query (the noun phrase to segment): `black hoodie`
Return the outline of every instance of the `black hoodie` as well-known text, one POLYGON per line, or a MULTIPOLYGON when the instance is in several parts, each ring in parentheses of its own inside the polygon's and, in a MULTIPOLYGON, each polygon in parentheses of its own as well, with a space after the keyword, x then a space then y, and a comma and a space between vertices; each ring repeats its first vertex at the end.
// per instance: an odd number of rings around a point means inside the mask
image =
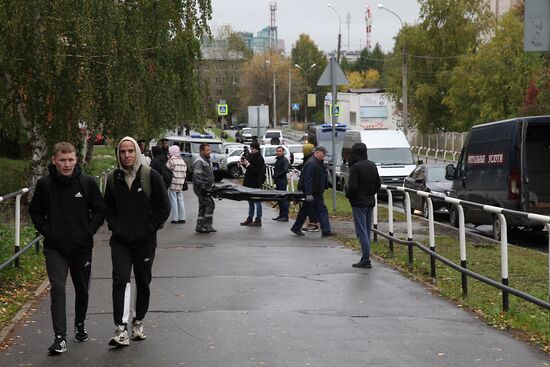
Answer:
POLYGON ((375 163, 369 160, 367 154, 367 148, 365 144, 361 143, 357 143, 352 146, 349 162, 350 166, 348 188, 346 196, 349 200, 352 207, 366 207, 375 205, 375 201, 374 196, 381 187, 381 180, 375 163))
POLYGON ((38 232, 45 236, 44 247, 57 249, 66 256, 91 250, 93 246, 93 236, 104 221, 106 214, 106 209, 99 188, 94 179, 81 173, 80 167, 76 164, 72 177, 66 177, 59 174, 54 165, 48 165, 49 175, 38 180, 35 191, 29 209, 30 216, 38 232))

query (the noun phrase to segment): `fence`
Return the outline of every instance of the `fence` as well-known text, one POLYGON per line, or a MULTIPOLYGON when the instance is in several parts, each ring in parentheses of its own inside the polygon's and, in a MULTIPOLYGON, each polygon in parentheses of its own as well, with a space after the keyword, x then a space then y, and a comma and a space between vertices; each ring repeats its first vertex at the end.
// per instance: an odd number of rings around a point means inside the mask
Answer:
MULTIPOLYGON (((22 248, 20 244, 21 238, 21 200, 22 196, 33 191, 34 187, 30 188, 24 188, 12 193, 0 197, 0 203, 15 198, 14 223, 15 230, 14 245, 14 255, 0 265, 0 271, 13 263, 16 268, 20 268, 20 257, 34 246, 38 254, 39 250, 40 242, 43 238, 43 235, 38 235, 29 243, 22 248)), ((94 177, 98 183, 101 190, 103 193, 106 183, 106 177, 108 172, 114 168, 111 168, 94 177)))
MULTIPOLYGON (((439 261, 462 274, 462 293, 465 298, 468 294, 468 276, 478 280, 502 291, 502 309, 507 312, 509 308, 509 294, 514 295, 543 308, 550 310, 550 302, 542 300, 509 286, 508 261, 508 244, 506 220, 505 216, 520 216, 545 224, 550 234, 550 217, 505 209, 488 205, 465 201, 439 194, 435 194, 401 187, 382 185, 388 196, 388 235, 378 230, 378 206, 375 206, 373 217, 374 240, 377 241, 377 234, 389 239, 389 249, 392 254, 394 242, 408 246, 408 264, 412 265, 414 257, 413 247, 416 247, 430 256, 430 271, 432 279, 436 280, 436 271, 435 260, 439 261), (501 283, 483 276, 468 269, 467 264, 466 239, 463 207, 467 207, 481 209, 498 216, 500 222, 501 238, 500 242, 501 250, 501 283), (449 204, 456 206, 459 216, 459 241, 460 265, 454 263, 436 252, 433 205, 432 199, 443 200, 449 204), (409 193, 422 196, 428 202, 429 214, 428 221, 429 247, 413 240, 412 227, 412 218, 409 193), (407 240, 402 240, 394 236, 393 203, 392 191, 402 192, 404 196, 405 209, 407 224, 407 240)), ((550 255, 548 265, 548 277, 549 291, 548 297, 550 301, 550 255)), ((550 237, 549 239, 549 254, 550 252, 550 237)))

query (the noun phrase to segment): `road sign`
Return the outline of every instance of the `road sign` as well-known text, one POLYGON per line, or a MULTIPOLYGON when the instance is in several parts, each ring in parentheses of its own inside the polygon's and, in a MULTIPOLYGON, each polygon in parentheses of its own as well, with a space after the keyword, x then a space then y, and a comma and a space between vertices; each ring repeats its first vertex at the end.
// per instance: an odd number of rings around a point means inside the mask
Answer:
MULTIPOLYGON (((334 109, 335 111, 334 116, 339 117, 340 115, 340 105, 336 104, 334 105, 334 109)), ((331 116, 333 116, 332 106, 329 105, 330 115, 331 116)))
POLYGON ((298 103, 292 103, 292 110, 295 111, 299 111, 300 109, 300 104, 298 103))
POLYGON ((316 107, 316 94, 308 94, 307 99, 307 106, 310 107, 316 107))
POLYGON ((330 60, 318 81, 317 86, 331 86, 333 83, 338 86, 341 85, 345 85, 350 84, 345 75, 345 74, 338 63, 332 57, 330 60), (332 67, 334 71, 332 76, 331 69, 332 67))
POLYGON ((219 104, 217 105, 218 115, 220 116, 224 116, 228 115, 228 108, 227 104, 219 104))
POLYGON ((547 0, 525 0, 524 17, 524 50, 528 52, 533 51, 539 52, 542 51, 550 51, 550 26, 548 20, 550 16, 550 2, 547 0))

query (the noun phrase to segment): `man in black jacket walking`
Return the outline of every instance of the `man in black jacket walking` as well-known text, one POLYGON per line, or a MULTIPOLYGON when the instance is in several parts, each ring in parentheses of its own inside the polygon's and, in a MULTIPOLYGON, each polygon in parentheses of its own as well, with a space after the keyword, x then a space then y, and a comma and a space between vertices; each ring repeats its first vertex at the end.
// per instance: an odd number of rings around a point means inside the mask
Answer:
MULTIPOLYGON (((288 180, 287 176, 290 166, 289 162, 285 155, 285 149, 281 146, 276 147, 276 161, 274 166, 273 177, 274 182, 277 190, 285 191, 287 190, 288 180)), ((276 221, 288 222, 289 208, 288 201, 284 200, 278 202, 279 208, 279 215, 275 218, 272 219, 276 221)))
POLYGON ((114 322, 116 326, 115 336, 108 343, 112 346, 129 346, 128 324, 131 299, 131 285, 130 280, 132 267, 137 288, 135 313, 132 323, 132 340, 142 340, 146 338, 143 326, 143 320, 149 306, 150 291, 149 287, 152 277, 152 268, 157 242, 156 235, 158 230, 162 228, 170 213, 171 209, 166 189, 161 176, 158 172, 142 164, 139 155, 139 146, 133 138, 125 137, 119 142, 117 155, 118 167, 108 179, 104 197, 108 210, 107 219, 112 235, 110 240, 113 269, 113 300, 114 322))
POLYGON ((373 209, 375 204, 375 195, 381 186, 381 180, 376 165, 372 161, 368 160, 367 149, 365 143, 355 143, 352 147, 349 162, 349 177, 348 188, 346 195, 352 207, 352 212, 354 221, 355 231, 361 245, 362 253, 362 259, 357 263, 353 264, 353 267, 362 268, 371 268, 370 253, 370 235, 373 209))
POLYGON ((49 175, 39 179, 29 209, 30 216, 38 232, 44 236, 44 251, 48 276, 51 286, 51 314, 55 338, 54 342, 48 350, 50 354, 64 353, 67 349, 66 334, 66 296, 65 289, 67 274, 69 270, 75 290, 75 340, 81 342, 88 340, 88 335, 84 326, 88 305, 92 258, 93 236, 104 221, 106 209, 98 186, 93 178, 82 174, 77 162, 75 146, 67 142, 55 143, 51 163, 48 167, 49 175))
MULTIPOLYGON (((265 180, 265 162, 260 150, 260 146, 258 142, 253 142, 250 146, 250 154, 248 159, 242 159, 241 163, 246 169, 243 186, 253 188, 260 188, 265 180)), ((262 205, 261 201, 257 201, 249 200, 249 212, 246 220, 239 224, 243 226, 254 226, 258 227, 262 226, 262 205), (255 210, 256 212, 256 217, 253 221, 255 210)))

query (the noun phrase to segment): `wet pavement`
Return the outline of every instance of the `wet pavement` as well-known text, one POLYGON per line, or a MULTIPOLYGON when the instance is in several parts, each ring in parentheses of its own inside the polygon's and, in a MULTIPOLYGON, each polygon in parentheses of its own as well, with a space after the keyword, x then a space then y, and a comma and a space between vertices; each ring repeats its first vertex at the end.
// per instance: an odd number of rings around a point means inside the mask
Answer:
MULTIPOLYGON (((59 356, 48 357, 46 351, 53 340, 48 297, 43 297, 32 314, 18 325, 10 335, 12 346, 0 352, 0 366, 74 366, 80 364, 103 366, 323 366, 548 366, 550 359, 536 348, 515 339, 508 333, 485 325, 472 314, 432 294, 385 265, 374 262, 374 269, 357 269, 350 267, 360 256, 331 239, 321 239, 319 233, 308 233, 306 237, 296 238, 289 231, 291 223, 273 222, 276 212, 264 203, 264 219, 262 228, 243 227, 238 224, 247 216, 247 202, 216 201, 214 224, 218 231, 215 235, 194 233, 197 204, 191 189, 185 194, 188 223, 181 225, 167 224, 159 234, 159 243, 154 264, 150 310, 144 322, 148 338, 144 341, 132 342, 128 348, 112 349, 106 344, 114 331, 111 307, 111 263, 107 232, 97 234, 94 255, 90 306, 86 325, 91 339, 85 343, 74 342, 71 321, 67 353, 59 356)), ((68 321, 74 317, 72 285, 68 281, 68 321)), ((335 230, 353 234, 353 225, 335 224, 335 230)))

